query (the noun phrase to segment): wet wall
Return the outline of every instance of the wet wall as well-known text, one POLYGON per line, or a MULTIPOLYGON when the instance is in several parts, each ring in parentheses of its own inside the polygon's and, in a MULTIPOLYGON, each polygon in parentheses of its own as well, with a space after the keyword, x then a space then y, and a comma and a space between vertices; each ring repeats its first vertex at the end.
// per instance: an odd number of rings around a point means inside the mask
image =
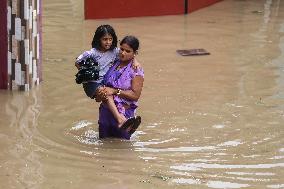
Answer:
POLYGON ((222 0, 202 0, 198 1, 194 0, 157 0, 153 1, 149 0, 138 0, 134 1, 120 0, 121 1, 113 0, 108 1, 94 0, 85 0, 85 19, 93 19, 116 18, 134 17, 147 16, 173 15, 186 13, 194 11, 213 4, 222 0))

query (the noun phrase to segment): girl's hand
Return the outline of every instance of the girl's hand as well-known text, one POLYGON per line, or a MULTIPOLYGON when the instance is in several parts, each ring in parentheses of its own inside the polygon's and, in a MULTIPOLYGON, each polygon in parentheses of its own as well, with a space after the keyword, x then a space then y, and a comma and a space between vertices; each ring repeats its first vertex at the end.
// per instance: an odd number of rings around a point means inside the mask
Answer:
POLYGON ((141 68, 141 64, 138 62, 136 58, 134 58, 133 61, 132 68, 136 71, 141 68))
POLYGON ((75 61, 75 65, 78 70, 80 69, 80 67, 78 63, 76 62, 75 61))

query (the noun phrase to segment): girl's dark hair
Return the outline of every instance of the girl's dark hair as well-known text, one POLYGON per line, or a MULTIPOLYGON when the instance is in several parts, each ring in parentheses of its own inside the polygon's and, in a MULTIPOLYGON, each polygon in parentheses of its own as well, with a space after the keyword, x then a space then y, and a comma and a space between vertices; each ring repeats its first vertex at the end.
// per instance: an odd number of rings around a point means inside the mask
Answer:
POLYGON ((127 36, 125 37, 121 40, 120 45, 125 44, 125 43, 130 46, 133 50, 135 52, 138 50, 139 46, 139 40, 134 36, 127 36))
POLYGON ((92 48, 100 49, 101 45, 100 39, 105 35, 108 34, 112 36, 113 40, 112 44, 110 48, 110 50, 113 50, 116 46, 117 48, 117 37, 115 32, 112 26, 108 25, 102 25, 97 28, 93 38, 92 44, 92 48))

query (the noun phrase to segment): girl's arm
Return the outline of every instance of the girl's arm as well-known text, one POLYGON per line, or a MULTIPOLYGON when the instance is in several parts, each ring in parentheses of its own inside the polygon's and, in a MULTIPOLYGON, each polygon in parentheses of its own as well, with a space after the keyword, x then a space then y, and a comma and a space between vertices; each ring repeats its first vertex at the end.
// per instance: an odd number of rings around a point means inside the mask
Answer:
POLYGON ((132 68, 136 71, 141 68, 141 65, 135 57, 133 60, 132 68))
POLYGON ((80 69, 80 65, 76 62, 75 63, 75 67, 79 70, 80 69))
POLYGON ((75 65, 78 69, 79 69, 81 65, 80 64, 81 62, 86 60, 86 59, 90 57, 94 57, 94 52, 92 49, 88 51, 85 51, 80 55, 76 58, 75 65))

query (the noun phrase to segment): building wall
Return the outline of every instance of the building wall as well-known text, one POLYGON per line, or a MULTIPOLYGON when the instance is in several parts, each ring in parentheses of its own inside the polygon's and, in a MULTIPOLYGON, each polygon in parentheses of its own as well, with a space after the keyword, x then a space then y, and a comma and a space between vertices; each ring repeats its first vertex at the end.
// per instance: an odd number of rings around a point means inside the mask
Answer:
POLYGON ((188 3, 188 12, 192 12, 197 10, 211 5, 217 2, 218 2, 222 0, 197 0, 199 1, 195 0, 189 0, 188 3))
POLYGON ((141 16, 154 16, 172 14, 182 14, 184 7, 184 0, 110 0, 106 1, 98 0, 85 0, 85 18, 88 19, 114 18, 132 17, 141 16))
POLYGON ((8 71, 7 64, 7 50, 8 46, 7 29, 7 1, 3 0, 1 0, 0 3, 0 89, 7 89, 8 85, 8 76, 7 69, 8 71))
POLYGON ((13 89, 28 90, 39 83, 41 79, 41 38, 41 4, 42 0, 0 0, 0 39, 0 89, 13 89))
POLYGON ((222 0, 110 0, 106 1, 100 0, 85 0, 85 19, 93 19, 116 18, 132 17, 149 16, 172 15, 180 14, 184 14, 187 10, 187 12, 192 12, 199 9, 213 4, 222 0))

